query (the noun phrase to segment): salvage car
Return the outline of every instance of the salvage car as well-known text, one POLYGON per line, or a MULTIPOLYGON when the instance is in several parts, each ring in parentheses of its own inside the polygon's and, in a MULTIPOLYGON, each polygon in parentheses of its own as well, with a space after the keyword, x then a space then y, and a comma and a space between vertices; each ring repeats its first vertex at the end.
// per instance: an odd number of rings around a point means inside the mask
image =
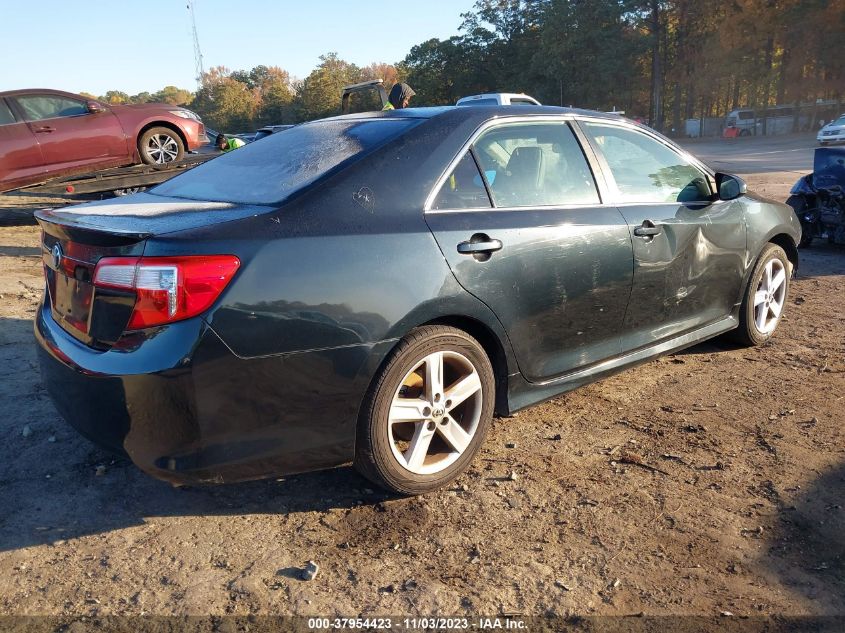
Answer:
POLYGON ((141 163, 158 164, 181 160, 186 151, 194 151, 206 141, 203 124, 199 116, 186 108, 159 103, 131 104, 108 104, 76 94, 43 89, 0 92, 0 191, 36 184, 53 177, 74 175, 101 169, 141 163))
POLYGON ((845 148, 817 148, 814 153, 814 171, 800 178, 790 190, 790 196, 786 201, 793 209, 800 222, 802 229, 802 236, 798 247, 808 247, 815 238, 827 239, 830 244, 845 245, 845 148))
POLYGON ((126 453, 144 472, 175 483, 229 482, 353 463, 365 476, 390 491, 414 495, 439 488, 461 475, 477 453, 494 415, 503 416, 658 356, 728 332, 748 346, 768 342, 783 315, 801 229, 791 208, 748 192, 741 178, 714 171, 654 131, 615 115, 555 107, 488 108, 422 108, 345 116, 303 124, 205 163, 148 191, 127 198, 39 212, 46 290, 34 323, 44 383, 62 416, 90 440, 126 453))

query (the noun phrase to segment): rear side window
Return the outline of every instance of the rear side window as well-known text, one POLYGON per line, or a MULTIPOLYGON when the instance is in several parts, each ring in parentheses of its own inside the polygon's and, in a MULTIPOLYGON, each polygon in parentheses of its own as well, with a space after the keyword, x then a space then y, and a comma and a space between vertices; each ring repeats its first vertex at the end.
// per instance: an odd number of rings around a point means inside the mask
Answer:
POLYGON ((583 127, 605 158, 616 185, 618 202, 690 202, 707 200, 710 195, 706 175, 682 156, 659 141, 639 131, 622 127, 584 122, 583 127))
POLYGON ((484 133, 475 143, 473 148, 488 181, 494 204, 498 207, 522 207, 599 204, 600 200, 592 174, 578 142, 567 123, 521 123, 498 126, 484 133))
POLYGON ((0 97, 0 125, 15 123, 15 119, 10 109, 4 100, 0 97))
POLYGON ((150 193, 157 195, 209 201, 265 205, 275 204, 343 164, 397 137, 418 124, 421 120, 405 119, 378 119, 374 120, 319 121, 294 127, 218 157, 154 188, 150 193))
POLYGON ((62 117, 85 115, 88 111, 86 104, 78 100, 52 95, 32 95, 30 96, 17 96, 17 100, 24 112, 26 120, 33 121, 62 117))
POLYGON ((483 209, 492 207, 484 182, 471 152, 467 152, 460 161, 442 186, 432 206, 433 209, 483 209))

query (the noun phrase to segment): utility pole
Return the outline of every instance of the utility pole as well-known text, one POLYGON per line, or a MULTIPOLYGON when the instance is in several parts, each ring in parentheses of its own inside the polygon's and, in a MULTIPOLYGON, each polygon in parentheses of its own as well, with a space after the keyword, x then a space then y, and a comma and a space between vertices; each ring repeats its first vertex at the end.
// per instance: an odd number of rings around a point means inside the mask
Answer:
POLYGON ((204 72, 203 63, 203 59, 200 47, 196 25, 194 5, 194 0, 188 0, 187 9, 189 9, 192 25, 195 65, 196 79, 198 88, 202 88, 202 83, 204 72))

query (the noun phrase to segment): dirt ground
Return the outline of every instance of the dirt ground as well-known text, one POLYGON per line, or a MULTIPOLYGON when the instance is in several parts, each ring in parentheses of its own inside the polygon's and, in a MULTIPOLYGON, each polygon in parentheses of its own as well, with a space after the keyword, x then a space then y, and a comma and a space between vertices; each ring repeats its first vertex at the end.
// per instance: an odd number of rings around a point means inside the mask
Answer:
MULTIPOLYGON (((167 614, 302 614, 332 615, 419 614, 700 615, 845 614, 845 250, 824 245, 805 250, 782 324, 770 345, 746 350, 718 340, 652 362, 495 423, 479 458, 453 489, 416 499, 387 499, 349 468, 226 487, 175 489, 94 448, 59 418, 40 383, 30 325, 42 290, 35 226, 0 227, 0 614, 108 615, 167 614), (321 566, 315 581, 300 581, 298 572, 310 558, 321 566)), ((747 175, 752 188, 784 201, 794 172, 747 175)))

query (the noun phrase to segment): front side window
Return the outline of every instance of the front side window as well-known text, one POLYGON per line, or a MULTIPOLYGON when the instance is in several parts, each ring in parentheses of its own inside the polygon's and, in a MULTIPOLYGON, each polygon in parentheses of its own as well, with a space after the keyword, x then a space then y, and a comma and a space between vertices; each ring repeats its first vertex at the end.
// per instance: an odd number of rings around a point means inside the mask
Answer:
POLYGON ((604 156, 616 186, 618 202, 690 202, 708 200, 711 194, 705 174, 686 159, 661 142, 639 131, 619 126, 583 122, 582 126, 597 148, 604 156))
POLYGON ((1 97, 0 99, 0 125, 15 123, 15 117, 6 103, 1 97))
POLYGON ((572 131, 566 123, 540 122, 534 123, 515 123, 498 126, 482 134, 472 147, 488 182, 495 207, 523 207, 598 204, 600 200, 592 174, 579 144, 572 131))
POLYGON ((278 203, 341 165, 396 138, 419 123, 419 119, 375 119, 371 120, 338 120, 318 121, 293 127, 283 133, 273 134, 256 143, 252 143, 207 162, 161 184, 150 191, 153 195, 168 196, 198 200, 261 205, 270 205, 278 203))
POLYGON ((47 119, 82 115, 89 112, 84 102, 64 97, 52 95, 30 95, 15 97, 23 110, 27 121, 37 121, 47 119))

